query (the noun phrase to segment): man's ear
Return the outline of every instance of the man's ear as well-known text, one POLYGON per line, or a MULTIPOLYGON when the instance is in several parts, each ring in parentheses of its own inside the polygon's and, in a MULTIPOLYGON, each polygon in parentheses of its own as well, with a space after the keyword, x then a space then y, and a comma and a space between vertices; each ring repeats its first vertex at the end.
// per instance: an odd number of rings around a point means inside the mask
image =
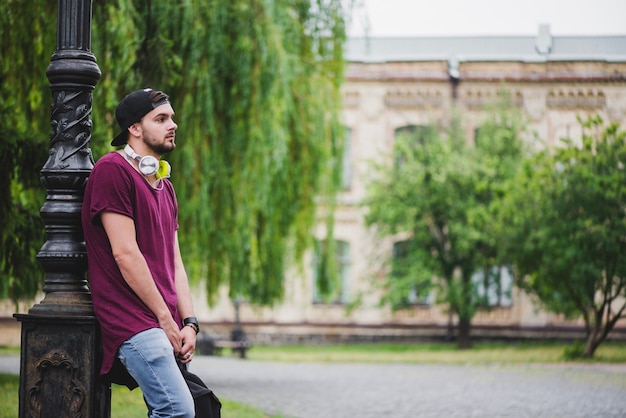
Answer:
POLYGON ((141 128, 138 123, 134 123, 128 128, 129 134, 135 137, 139 137, 141 134, 141 128))

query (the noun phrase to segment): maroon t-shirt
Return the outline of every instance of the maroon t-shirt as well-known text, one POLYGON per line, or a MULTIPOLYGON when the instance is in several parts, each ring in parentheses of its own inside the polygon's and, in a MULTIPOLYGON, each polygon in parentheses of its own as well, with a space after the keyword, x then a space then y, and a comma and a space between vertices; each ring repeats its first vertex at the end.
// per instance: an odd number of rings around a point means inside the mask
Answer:
POLYGON ((102 331, 103 355, 101 374, 110 372, 117 350, 122 342, 139 332, 160 326, 152 312, 139 298, 126 283, 112 254, 111 246, 100 219, 102 211, 109 211, 132 217, 135 223, 137 242, 158 288, 175 320, 181 322, 177 310, 177 295, 175 285, 175 236, 178 225, 177 221, 178 209, 175 193, 172 184, 166 179, 161 180, 162 188, 155 189, 116 151, 102 157, 95 165, 86 184, 81 217, 88 257, 89 280, 94 310, 102 331))

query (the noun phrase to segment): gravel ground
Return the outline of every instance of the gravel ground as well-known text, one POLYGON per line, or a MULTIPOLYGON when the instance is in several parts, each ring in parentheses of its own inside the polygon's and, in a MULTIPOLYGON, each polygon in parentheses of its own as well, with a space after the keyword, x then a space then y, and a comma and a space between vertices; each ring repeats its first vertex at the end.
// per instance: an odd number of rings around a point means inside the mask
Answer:
POLYGON ((232 358, 200 357, 194 360, 193 371, 202 376, 218 396, 250 404, 267 412, 295 418, 468 417, 626 417, 626 365, 507 365, 463 366, 396 364, 340 364, 282 363, 244 361, 232 358))
MULTIPOLYGON (((586 364, 505 365, 463 366, 401 364, 373 364, 281 363, 244 360, 232 357, 212 357, 198 356, 193 360, 191 370, 203 378, 219 397, 246 403, 266 412, 288 418, 479 417, 626 417, 626 365, 586 364)), ((0 356, 0 372, 19 373, 19 356, 0 356)), ((223 409, 222 416, 229 418, 228 411, 223 409)))

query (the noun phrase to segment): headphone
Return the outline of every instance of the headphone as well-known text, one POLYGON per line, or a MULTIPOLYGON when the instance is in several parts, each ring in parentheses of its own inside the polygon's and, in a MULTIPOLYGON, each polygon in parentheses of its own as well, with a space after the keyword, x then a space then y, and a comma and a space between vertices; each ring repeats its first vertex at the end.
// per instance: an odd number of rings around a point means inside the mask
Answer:
POLYGON ((131 158, 138 162, 139 171, 143 174, 147 176, 155 175, 157 179, 169 178, 171 173, 171 166, 167 161, 158 159, 152 156, 141 156, 136 153, 128 143, 124 148, 124 152, 131 158))

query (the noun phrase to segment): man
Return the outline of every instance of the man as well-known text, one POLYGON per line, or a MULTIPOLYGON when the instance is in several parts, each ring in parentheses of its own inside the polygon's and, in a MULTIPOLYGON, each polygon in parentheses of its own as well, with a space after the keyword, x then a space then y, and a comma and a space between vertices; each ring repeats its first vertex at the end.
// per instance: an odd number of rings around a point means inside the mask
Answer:
POLYGON ((86 185, 81 216, 88 256, 89 278, 94 310, 101 329, 103 346, 102 375, 111 374, 114 365, 122 364, 141 388, 147 405, 149 417, 194 417, 194 402, 176 361, 187 363, 192 359, 199 327, 193 311, 188 281, 180 253, 177 232, 178 207, 174 190, 169 180, 169 165, 160 159, 162 155, 175 149, 175 133, 177 126, 173 119, 174 112, 167 95, 159 91, 144 89, 128 94, 116 108, 116 118, 123 131, 112 140, 112 146, 126 146, 122 149, 105 155, 96 163, 86 185))

